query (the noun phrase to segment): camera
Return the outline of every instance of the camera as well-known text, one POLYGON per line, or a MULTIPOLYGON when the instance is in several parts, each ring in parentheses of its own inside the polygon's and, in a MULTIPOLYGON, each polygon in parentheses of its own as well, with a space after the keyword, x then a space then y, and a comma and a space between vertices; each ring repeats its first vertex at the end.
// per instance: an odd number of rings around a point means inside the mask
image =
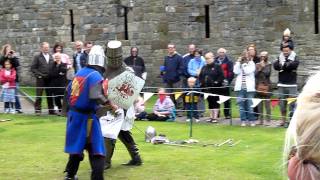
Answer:
POLYGON ((9 50, 9 54, 13 54, 15 52, 11 50, 10 52, 9 50))

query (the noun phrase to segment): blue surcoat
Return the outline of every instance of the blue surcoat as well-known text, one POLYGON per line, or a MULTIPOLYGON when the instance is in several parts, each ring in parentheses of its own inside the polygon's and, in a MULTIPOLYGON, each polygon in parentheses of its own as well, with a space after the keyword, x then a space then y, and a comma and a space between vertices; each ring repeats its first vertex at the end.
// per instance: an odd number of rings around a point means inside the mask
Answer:
POLYGON ((99 120, 95 114, 96 108, 99 106, 95 100, 89 99, 89 94, 90 88, 103 81, 103 78, 99 72, 89 67, 85 67, 79 71, 75 76, 72 82, 69 83, 67 91, 67 97, 69 106, 69 110, 67 116, 66 139, 65 152, 71 154, 82 154, 86 146, 86 144, 90 144, 90 149, 94 155, 100 155, 105 156, 105 149, 103 137, 101 131, 99 120))

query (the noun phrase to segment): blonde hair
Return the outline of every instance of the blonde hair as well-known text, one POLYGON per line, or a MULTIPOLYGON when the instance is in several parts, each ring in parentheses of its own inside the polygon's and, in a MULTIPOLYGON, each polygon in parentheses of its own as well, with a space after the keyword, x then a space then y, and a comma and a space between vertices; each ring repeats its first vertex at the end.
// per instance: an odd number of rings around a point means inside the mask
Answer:
POLYGON ((287 158, 291 148, 295 145, 297 150, 296 155, 300 163, 301 167, 298 168, 298 174, 305 174, 307 173, 314 174, 313 170, 306 168, 302 166, 303 162, 308 161, 314 162, 316 164, 320 165, 320 100, 320 85, 318 82, 320 78, 320 71, 318 73, 310 77, 297 99, 297 105, 296 109, 286 133, 284 152, 283 156, 284 164, 287 164, 288 160, 287 158))
POLYGON ((7 52, 8 47, 12 48, 11 47, 11 45, 10 44, 6 44, 2 46, 1 55, 5 56, 7 52))

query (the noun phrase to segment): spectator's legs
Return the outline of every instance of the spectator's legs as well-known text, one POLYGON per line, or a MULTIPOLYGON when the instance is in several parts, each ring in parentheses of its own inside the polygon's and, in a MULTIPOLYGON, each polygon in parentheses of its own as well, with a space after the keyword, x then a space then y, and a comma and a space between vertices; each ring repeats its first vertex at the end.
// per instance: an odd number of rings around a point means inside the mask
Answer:
MULTIPOLYGON (((262 125, 263 125, 264 115, 264 103, 265 105, 264 101, 262 101, 258 104, 257 108, 258 106, 258 110, 257 114, 258 112, 258 116, 259 124, 262 125)), ((265 98, 259 95, 257 95, 257 98, 265 98)))
POLYGON ((284 94, 287 94, 286 88, 284 87, 278 87, 278 90, 280 102, 280 109, 282 118, 282 122, 281 122, 280 126, 284 126, 286 122, 287 106, 287 101, 285 100, 284 99, 288 96, 284 94))
POLYGON ((199 113, 197 106, 198 103, 194 102, 196 103, 192 103, 193 109, 193 114, 192 114, 195 119, 199 119, 199 116, 200 118, 198 111, 199 113))
POLYGON ((54 96, 53 89, 52 87, 51 89, 49 85, 50 79, 45 79, 45 84, 44 82, 45 87, 48 87, 45 90, 47 98, 48 111, 49 114, 55 114, 54 110, 53 97, 52 98, 53 94, 54 96))
MULTIPOLYGON (((231 106, 231 100, 226 100, 228 101, 224 102, 224 115, 226 119, 230 119, 231 117, 231 108, 230 110, 231 106)), ((222 92, 221 94, 226 96, 230 96, 231 95, 230 90, 230 89, 231 88, 227 87, 223 89, 222 88, 222 92)))
MULTIPOLYGON (((289 121, 291 121, 291 119, 295 110, 296 106, 296 102, 297 101, 293 102, 289 105, 289 121)), ((288 90, 289 93, 287 93, 291 95, 288 95, 292 98, 298 97, 297 96, 297 87, 289 87, 288 90)))
POLYGON ((191 103, 185 103, 185 108, 187 111, 187 119, 190 119, 191 121, 191 103))
POLYGON ((45 83, 44 85, 44 79, 40 78, 37 78, 36 81, 36 97, 34 105, 35 111, 36 114, 40 114, 41 112, 41 105, 42 97, 41 97, 43 92, 43 88, 41 87, 44 87, 45 83))
POLYGON ((246 110, 248 115, 248 119, 250 122, 251 120, 253 124, 256 119, 256 116, 255 115, 252 107, 251 107, 253 103, 252 99, 255 97, 255 92, 246 92, 247 96, 246 94, 246 98, 249 98, 246 100, 247 108, 246 110))
POLYGON ((16 82, 15 97, 15 108, 18 113, 22 113, 21 109, 21 105, 19 96, 18 92, 19 90, 19 86, 18 82, 16 82))
MULTIPOLYGON (((264 102, 266 110, 266 116, 265 116, 268 123, 270 122, 271 118, 271 109, 270 100, 265 100, 264 102)), ((268 96, 267 98, 269 98, 268 96)))
POLYGON ((9 113, 10 111, 10 102, 4 102, 4 113, 9 113))
POLYGON ((204 98, 201 94, 199 97, 199 100, 197 104, 197 108, 199 111, 198 110, 199 117, 203 117, 205 112, 205 103, 204 98))
POLYGON ((236 92, 237 94, 237 104, 239 105, 240 117, 241 120, 244 124, 247 119, 247 113, 244 111, 246 111, 245 106, 246 104, 244 99, 241 99, 246 97, 246 90, 241 90, 236 92))

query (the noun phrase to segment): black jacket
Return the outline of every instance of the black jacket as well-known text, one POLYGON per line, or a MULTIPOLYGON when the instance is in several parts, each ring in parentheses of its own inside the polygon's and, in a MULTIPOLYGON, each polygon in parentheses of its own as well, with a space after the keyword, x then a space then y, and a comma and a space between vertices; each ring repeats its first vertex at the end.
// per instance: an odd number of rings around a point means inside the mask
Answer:
POLYGON ((51 54, 49 56, 49 63, 47 63, 45 58, 42 53, 39 53, 39 54, 35 56, 31 65, 31 71, 35 76, 37 78, 49 78, 50 65, 54 63, 54 62, 53 58, 51 54))
POLYGON ((279 78, 279 83, 284 84, 290 85, 294 85, 297 84, 297 70, 299 63, 298 57, 296 55, 295 58, 292 62, 292 60, 288 60, 288 58, 286 58, 285 63, 282 65, 280 62, 279 58, 273 63, 274 69, 280 72, 278 76, 279 78))
MULTIPOLYGON (((203 68, 202 68, 199 76, 199 80, 201 85, 201 87, 205 88, 206 87, 221 87, 224 79, 225 77, 220 65, 213 63, 205 65, 203 68)), ((220 88, 215 88, 217 89, 212 88, 210 89, 206 89, 203 91, 211 93, 216 93, 220 92, 220 88)))
POLYGON ((144 62, 143 58, 142 58, 139 56, 133 57, 135 56, 130 56, 126 58, 125 57, 124 61, 127 66, 132 67, 134 71, 136 76, 141 77, 142 73, 144 73, 146 71, 144 62))

